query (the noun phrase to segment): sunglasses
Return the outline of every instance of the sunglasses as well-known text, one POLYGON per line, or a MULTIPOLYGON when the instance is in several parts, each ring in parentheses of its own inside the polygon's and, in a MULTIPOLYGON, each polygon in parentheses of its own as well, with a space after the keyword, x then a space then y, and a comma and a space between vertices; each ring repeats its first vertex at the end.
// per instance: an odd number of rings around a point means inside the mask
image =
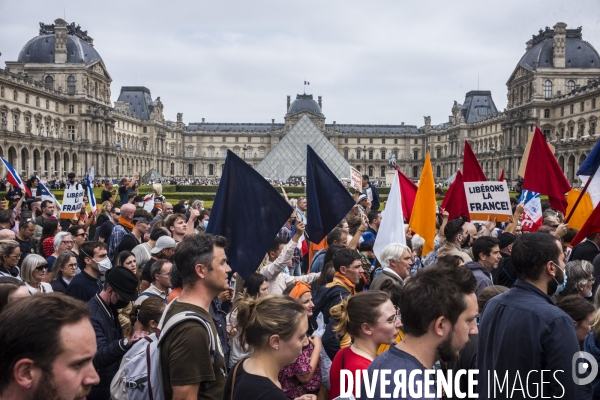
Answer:
POLYGON ((48 265, 46 264, 42 264, 35 268, 36 270, 40 271, 44 270, 48 268, 48 265))
POLYGON ((120 212, 116 213, 117 212, 113 213, 118 216, 122 215, 121 214, 120 212))

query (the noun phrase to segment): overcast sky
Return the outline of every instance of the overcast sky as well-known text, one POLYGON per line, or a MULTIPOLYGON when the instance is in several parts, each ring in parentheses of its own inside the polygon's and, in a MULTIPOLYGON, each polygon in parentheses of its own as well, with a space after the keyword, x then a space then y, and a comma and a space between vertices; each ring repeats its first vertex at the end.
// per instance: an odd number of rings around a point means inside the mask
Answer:
POLYGON ((39 22, 51 23, 65 13, 67 22, 75 22, 88 31, 112 78, 112 102, 118 98, 121 86, 143 85, 150 89, 153 97, 161 96, 166 119, 175 120, 177 112, 183 112, 185 123, 200 121, 202 117, 211 122, 282 122, 286 109, 286 96, 303 92, 303 80, 311 81, 306 93, 323 96, 323 110, 328 122, 367 124, 405 124, 423 125, 423 116, 431 115, 433 125, 447 121, 454 100, 463 103, 466 92, 478 89, 490 90, 500 111, 506 106, 506 82, 525 50, 525 42, 540 29, 560 21, 572 28, 583 26, 583 38, 600 49, 600 16, 598 0, 559 1, 553 0, 454 1, 349 0, 307 1, 267 0, 184 1, 53 1, 41 0, 24 2, 0 0, 0 63, 15 61, 22 46, 39 32, 39 22))

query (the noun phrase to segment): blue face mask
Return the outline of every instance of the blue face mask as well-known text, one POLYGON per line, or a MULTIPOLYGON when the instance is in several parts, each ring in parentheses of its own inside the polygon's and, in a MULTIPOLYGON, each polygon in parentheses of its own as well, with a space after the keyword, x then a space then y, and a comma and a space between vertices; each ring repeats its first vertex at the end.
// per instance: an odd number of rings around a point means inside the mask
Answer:
POLYGON ((567 282, 567 276, 564 270, 559 266, 555 263, 553 262, 554 265, 562 271, 563 275, 563 283, 559 283, 556 279, 557 278, 553 278, 556 282, 558 285, 556 292, 560 293, 561 292, 564 290, 567 282))
POLYGON ((206 220, 204 221, 203 222, 203 228, 206 229, 208 225, 208 222, 210 221, 206 220))

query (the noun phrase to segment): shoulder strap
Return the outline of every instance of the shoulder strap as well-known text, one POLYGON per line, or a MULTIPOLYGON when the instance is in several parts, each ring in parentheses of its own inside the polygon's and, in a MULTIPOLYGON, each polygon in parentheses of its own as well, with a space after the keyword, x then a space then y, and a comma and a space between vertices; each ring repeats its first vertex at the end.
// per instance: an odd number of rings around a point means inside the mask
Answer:
POLYGON ((165 324, 158 337, 158 347, 160 343, 172 328, 182 322, 189 320, 194 320, 200 323, 207 331, 209 338, 209 342, 211 362, 214 362, 214 358, 218 348, 218 354, 223 358, 223 350, 219 339, 214 336, 210 323, 205 316, 198 313, 184 311, 174 315, 165 324))
POLYGON ((167 301, 167 299, 164 299, 158 295, 153 293, 147 292, 143 292, 138 295, 138 298, 142 296, 144 296, 158 298, 166 303, 167 301))
POLYGON ((244 358, 237 363, 234 369, 232 378, 230 396, 230 400, 233 400, 235 383, 237 372, 239 365, 243 363, 247 358, 244 358))

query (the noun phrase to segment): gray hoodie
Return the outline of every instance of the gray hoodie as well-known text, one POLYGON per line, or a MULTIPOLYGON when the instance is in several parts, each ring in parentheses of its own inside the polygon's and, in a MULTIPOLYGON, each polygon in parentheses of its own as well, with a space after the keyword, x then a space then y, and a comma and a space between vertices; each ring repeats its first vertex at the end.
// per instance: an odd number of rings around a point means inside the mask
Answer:
POLYGON ((465 264, 465 267, 471 269, 477 281, 476 295, 479 296, 480 292, 487 287, 493 285, 491 274, 491 272, 487 270, 484 266, 476 262, 470 261, 465 264))

